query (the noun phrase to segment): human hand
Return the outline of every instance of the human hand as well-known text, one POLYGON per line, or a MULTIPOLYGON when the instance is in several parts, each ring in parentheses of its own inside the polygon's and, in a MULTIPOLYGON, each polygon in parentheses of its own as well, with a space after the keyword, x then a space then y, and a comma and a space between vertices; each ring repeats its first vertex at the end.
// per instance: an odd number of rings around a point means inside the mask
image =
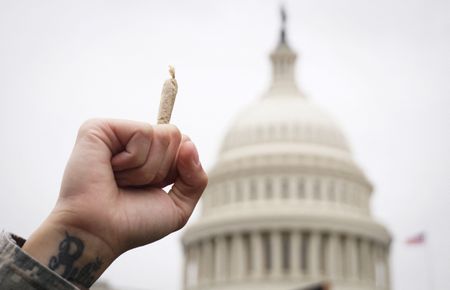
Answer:
POLYGON ((161 125, 153 126, 144 123, 116 120, 93 120, 85 123, 80 129, 74 149, 66 168, 59 197, 55 207, 47 219, 23 246, 24 250, 80 287, 89 287, 116 257, 129 249, 153 242, 184 226, 191 214, 207 183, 207 177, 199 161, 197 150, 189 138, 182 136, 174 125, 161 125), (167 194, 162 188, 173 183, 172 187, 167 194))

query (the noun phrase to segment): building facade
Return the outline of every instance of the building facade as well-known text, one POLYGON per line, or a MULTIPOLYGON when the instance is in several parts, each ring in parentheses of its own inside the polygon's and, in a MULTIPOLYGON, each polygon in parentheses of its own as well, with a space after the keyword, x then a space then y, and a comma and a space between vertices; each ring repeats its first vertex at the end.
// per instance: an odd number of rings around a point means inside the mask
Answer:
POLYGON ((283 22, 279 43, 270 56, 273 74, 272 82, 266 94, 238 115, 225 137, 217 162, 209 173, 210 181, 202 199, 203 204, 201 217, 185 231, 182 242, 185 256, 183 285, 185 290, 289 290, 300 289, 314 283, 325 281, 331 283, 331 289, 346 290, 390 290, 389 265, 389 247, 391 238, 389 232, 372 218, 369 204, 373 188, 364 173, 354 161, 345 137, 330 115, 306 98, 296 84, 294 71, 297 56, 287 43, 283 22))

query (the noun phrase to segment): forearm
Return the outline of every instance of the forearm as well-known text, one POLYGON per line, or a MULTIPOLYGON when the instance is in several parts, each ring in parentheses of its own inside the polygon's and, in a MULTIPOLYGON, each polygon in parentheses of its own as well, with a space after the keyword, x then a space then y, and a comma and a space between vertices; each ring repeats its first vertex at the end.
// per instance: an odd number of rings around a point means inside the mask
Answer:
POLYGON ((30 237, 26 242, 22 249, 39 262, 45 265, 81 289, 88 289, 100 276, 113 261, 116 258, 106 243, 92 234, 72 227, 61 225, 46 221, 30 237))

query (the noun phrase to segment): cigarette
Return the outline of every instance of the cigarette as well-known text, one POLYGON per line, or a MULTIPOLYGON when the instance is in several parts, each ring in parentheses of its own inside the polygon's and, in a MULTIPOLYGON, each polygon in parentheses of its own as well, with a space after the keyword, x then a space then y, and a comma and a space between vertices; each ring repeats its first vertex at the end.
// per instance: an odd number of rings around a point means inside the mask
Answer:
POLYGON ((173 108, 178 88, 177 82, 175 78, 175 70, 173 66, 169 66, 169 73, 171 77, 165 81, 163 87, 161 95, 160 104, 158 115, 157 124, 168 124, 170 121, 173 108))

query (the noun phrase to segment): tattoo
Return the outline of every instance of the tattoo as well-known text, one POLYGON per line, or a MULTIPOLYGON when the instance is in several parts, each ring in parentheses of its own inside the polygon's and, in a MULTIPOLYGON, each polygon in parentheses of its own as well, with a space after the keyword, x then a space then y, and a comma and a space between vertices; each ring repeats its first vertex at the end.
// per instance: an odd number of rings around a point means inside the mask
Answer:
POLYGON ((77 237, 69 235, 66 231, 66 235, 59 245, 59 253, 56 255, 51 257, 48 265, 50 269, 55 270, 59 269, 61 266, 64 270, 61 276, 72 282, 77 283, 87 288, 89 288, 93 283, 95 279, 94 272, 100 269, 102 262, 98 257, 93 261, 86 264, 80 269, 74 266, 75 261, 79 259, 82 255, 84 250, 84 242, 77 237))

